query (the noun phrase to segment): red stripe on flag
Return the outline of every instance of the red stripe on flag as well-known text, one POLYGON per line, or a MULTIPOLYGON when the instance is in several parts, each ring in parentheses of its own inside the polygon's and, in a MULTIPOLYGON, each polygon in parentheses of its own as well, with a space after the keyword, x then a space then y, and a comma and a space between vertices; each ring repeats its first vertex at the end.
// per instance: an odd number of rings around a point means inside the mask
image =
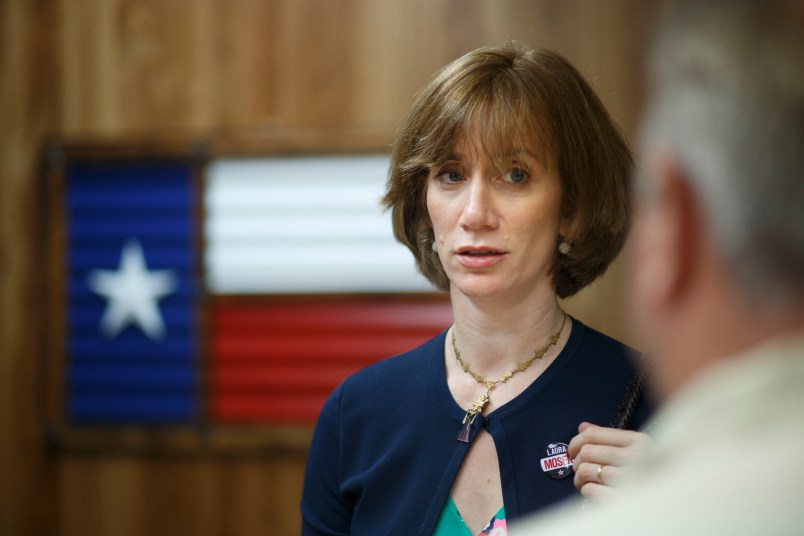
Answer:
POLYGON ((337 301, 329 299, 282 302, 266 299, 217 299, 211 310, 210 367, 210 408, 213 420, 223 423, 250 422, 314 422, 327 395, 350 374, 376 361, 415 347, 441 332, 453 320, 449 303, 441 299, 410 297, 380 302, 352 299, 337 301))
POLYGON ((317 416, 326 399, 326 395, 314 396, 297 395, 293 396, 273 396, 265 394, 257 395, 232 393, 213 399, 211 407, 212 414, 218 416, 218 422, 231 424, 260 423, 296 423, 313 422, 317 416))
POLYGON ((334 358, 340 362, 360 365, 374 362, 378 357, 378 351, 387 357, 410 349, 433 336, 433 330, 421 330, 414 333, 378 333, 369 328, 359 331, 332 333, 325 327, 308 326, 303 330, 278 331, 282 328, 266 324, 258 333, 235 333, 221 329, 220 334, 213 339, 211 349, 214 354, 223 357, 230 362, 236 361, 245 364, 264 361, 266 352, 270 352, 273 362, 314 363, 331 363, 334 358))

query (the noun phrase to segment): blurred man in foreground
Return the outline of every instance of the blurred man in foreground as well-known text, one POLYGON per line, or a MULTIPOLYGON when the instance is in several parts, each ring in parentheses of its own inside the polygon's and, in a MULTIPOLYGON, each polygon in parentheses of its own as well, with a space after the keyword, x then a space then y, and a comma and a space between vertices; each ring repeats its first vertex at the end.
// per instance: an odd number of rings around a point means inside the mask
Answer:
MULTIPOLYGON (((512 528, 511 534, 618 534, 730 534, 804 534, 804 1, 730 1, 680 3, 664 22, 649 69, 650 99, 643 123, 640 149, 640 206, 634 231, 629 300, 634 326, 649 350, 650 379, 664 404, 650 431, 654 444, 618 483, 608 481, 623 469, 586 463, 583 468, 591 487, 620 485, 620 489, 578 513, 576 504, 512 528)), ((602 439, 588 449, 615 447, 602 439)))

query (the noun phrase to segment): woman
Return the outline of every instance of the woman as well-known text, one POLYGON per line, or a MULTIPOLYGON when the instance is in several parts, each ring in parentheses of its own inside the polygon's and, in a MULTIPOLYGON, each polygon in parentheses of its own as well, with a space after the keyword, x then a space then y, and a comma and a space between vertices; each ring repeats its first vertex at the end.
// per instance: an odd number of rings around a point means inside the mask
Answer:
MULTIPOLYGON (((455 325, 438 337, 405 354, 375 364, 347 379, 330 397, 322 411, 310 451, 302 503, 304 534, 504 534, 506 521, 537 510, 575 492, 566 448, 583 420, 605 425, 612 419, 634 373, 626 347, 571 318, 560 309, 556 298, 571 296, 602 274, 624 244, 630 217, 629 177, 632 162, 629 150, 597 97, 576 70, 559 55, 511 43, 475 50, 442 69, 418 96, 402 123, 395 141, 384 203, 391 209, 395 236, 414 253, 419 270, 439 288, 450 293, 455 325)), ((647 416, 647 405, 638 405, 633 424, 639 426, 647 416)))

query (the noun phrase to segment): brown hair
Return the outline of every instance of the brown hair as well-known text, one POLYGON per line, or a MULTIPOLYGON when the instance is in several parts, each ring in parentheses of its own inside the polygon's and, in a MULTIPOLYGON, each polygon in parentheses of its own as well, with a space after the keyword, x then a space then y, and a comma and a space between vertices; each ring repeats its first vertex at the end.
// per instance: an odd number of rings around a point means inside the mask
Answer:
POLYGON ((559 54, 546 50, 535 50, 517 42, 508 42, 501 45, 478 48, 442 68, 418 95, 403 119, 394 142, 384 205, 392 210, 392 223, 396 238, 413 252, 419 270, 439 289, 448 290, 449 282, 436 253, 432 251, 433 232, 426 206, 426 187, 429 170, 447 160, 457 138, 477 126, 482 145, 496 164, 504 164, 503 157, 515 139, 528 139, 535 145, 546 165, 555 165, 561 177, 562 197, 561 215, 568 223, 566 240, 574 246, 568 255, 556 255, 553 271, 556 292, 561 298, 573 295, 601 275, 622 248, 630 225, 632 156, 625 142, 595 93, 574 67, 559 54))

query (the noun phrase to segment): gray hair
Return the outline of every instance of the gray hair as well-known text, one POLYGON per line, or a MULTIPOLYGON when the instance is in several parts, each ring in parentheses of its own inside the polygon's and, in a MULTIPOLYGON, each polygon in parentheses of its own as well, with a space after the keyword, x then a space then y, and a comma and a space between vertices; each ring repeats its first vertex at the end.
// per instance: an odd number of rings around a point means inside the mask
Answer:
POLYGON ((642 150, 660 146, 678 159, 703 207, 712 232, 738 283, 757 303, 795 302, 804 298, 804 56, 804 13, 801 2, 729 0, 685 3, 665 20, 652 57, 650 79, 652 99, 642 127, 642 150))

